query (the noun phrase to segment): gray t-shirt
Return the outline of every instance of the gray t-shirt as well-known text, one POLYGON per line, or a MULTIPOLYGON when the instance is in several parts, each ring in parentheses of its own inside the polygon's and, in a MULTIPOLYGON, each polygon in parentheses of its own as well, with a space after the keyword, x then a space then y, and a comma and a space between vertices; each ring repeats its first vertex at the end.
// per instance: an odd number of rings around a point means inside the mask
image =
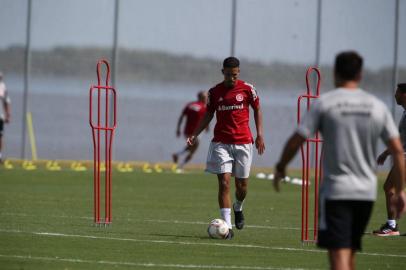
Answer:
POLYGON ((319 129, 323 139, 323 178, 320 190, 320 195, 327 199, 340 200, 360 200, 375 201, 377 194, 376 161, 377 144, 380 137, 386 145, 388 140, 399 136, 399 132, 389 111, 382 101, 361 89, 351 90, 339 88, 323 95, 313 103, 309 112, 296 131, 304 137, 310 137, 319 129))

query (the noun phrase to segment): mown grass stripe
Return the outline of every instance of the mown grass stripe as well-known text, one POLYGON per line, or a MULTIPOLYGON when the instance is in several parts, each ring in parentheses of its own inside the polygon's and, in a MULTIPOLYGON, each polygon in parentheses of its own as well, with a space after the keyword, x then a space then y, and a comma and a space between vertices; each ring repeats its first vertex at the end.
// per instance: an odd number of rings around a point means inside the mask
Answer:
POLYGON ((305 268, 283 268, 271 267, 249 266, 241 266, 229 265, 231 266, 223 265, 205 265, 183 264, 160 264, 148 262, 149 263, 123 262, 100 260, 99 261, 93 260, 88 260, 68 258, 50 257, 22 256, 24 255, 10 255, 0 254, 0 257, 5 258, 25 260, 51 261, 62 262, 76 263, 97 264, 111 265, 118 266, 116 265, 127 266, 141 267, 152 268, 169 268, 192 269, 231 269, 254 270, 305 270, 305 268))
MULTIPOLYGON (((29 234, 44 236, 59 237, 83 238, 88 239, 110 240, 115 241, 146 242, 147 243, 169 244, 186 245, 216 246, 238 248, 268 249, 270 250, 307 252, 316 253, 324 253, 327 251, 316 249, 306 249, 286 247, 276 247, 256 245, 244 244, 219 243, 211 242, 194 242, 178 241, 158 240, 144 239, 124 238, 110 237, 98 236, 86 235, 68 234, 53 232, 31 232, 16 230, 8 230, 0 229, 0 232, 6 233, 29 234)), ((367 253, 363 252, 358 255, 372 256, 387 257, 406 258, 406 255, 395 254, 367 253)))

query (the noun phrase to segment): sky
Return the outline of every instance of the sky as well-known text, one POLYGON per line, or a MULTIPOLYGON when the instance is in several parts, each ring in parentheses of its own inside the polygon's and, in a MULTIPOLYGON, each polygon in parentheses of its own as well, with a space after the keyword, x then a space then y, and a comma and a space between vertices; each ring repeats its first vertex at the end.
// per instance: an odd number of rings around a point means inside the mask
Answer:
MULTIPOLYGON (((184 55, 222 59, 230 54, 231 26, 231 0, 119 0, 119 20, 118 45, 125 48, 155 50, 184 55)), ((305 64, 314 64, 316 56, 316 40, 317 0, 237 0, 236 42, 235 47, 237 57, 265 63, 281 62, 305 64)), ((355 49, 364 56, 366 66, 373 69, 394 65, 394 52, 395 0, 322 0, 320 59, 322 64, 331 64, 336 54, 342 50, 355 49)), ((57 46, 91 46, 110 47, 113 43, 114 0, 32 0, 31 46, 35 49, 48 49, 57 46)), ((26 34, 27 0, 0 0, 0 48, 25 44, 26 34)), ((406 0, 400 0, 399 49, 398 62, 400 66, 406 67, 406 0)))

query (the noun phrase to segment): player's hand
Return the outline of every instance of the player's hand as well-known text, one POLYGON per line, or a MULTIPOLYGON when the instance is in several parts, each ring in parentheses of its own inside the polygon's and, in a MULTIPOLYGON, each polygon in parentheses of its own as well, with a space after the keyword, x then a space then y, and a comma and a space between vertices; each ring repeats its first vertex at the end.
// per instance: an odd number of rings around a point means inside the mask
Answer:
POLYGON ((388 155, 384 152, 378 156, 377 161, 378 165, 383 165, 388 155))
POLYGON ((399 192, 401 193, 395 195, 393 199, 393 206, 396 207, 397 213, 396 219, 399 219, 406 211, 406 195, 404 191, 399 192))
POLYGON ((191 146, 195 144, 196 137, 192 135, 193 136, 188 137, 187 139, 187 143, 190 147, 191 146))
POLYGON ((255 141, 255 145, 258 151, 258 154, 261 155, 263 154, 265 150, 265 146, 263 138, 261 135, 258 135, 255 141))
POLYGON ((280 190, 280 186, 279 188, 280 181, 284 178, 286 174, 285 172, 285 168, 283 168, 277 164, 275 168, 274 178, 273 182, 273 186, 275 190, 275 191, 279 192, 280 190))

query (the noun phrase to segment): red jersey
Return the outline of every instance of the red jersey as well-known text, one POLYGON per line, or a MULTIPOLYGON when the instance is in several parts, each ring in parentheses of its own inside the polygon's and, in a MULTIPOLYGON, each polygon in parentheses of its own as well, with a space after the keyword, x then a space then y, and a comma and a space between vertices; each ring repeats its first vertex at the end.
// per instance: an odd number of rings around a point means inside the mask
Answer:
POLYGON ((193 134, 194 130, 196 129, 200 122, 203 118, 206 112, 206 104, 200 101, 194 101, 196 102, 191 102, 186 105, 182 113, 182 114, 186 116, 186 123, 184 129, 184 135, 187 137, 193 134))
POLYGON ((214 135, 213 142, 219 142, 227 144, 244 144, 253 143, 253 139, 249 125, 249 106, 255 108, 259 108, 259 100, 254 86, 241 80, 238 80, 233 88, 226 88, 223 82, 209 90, 207 110, 216 114, 217 122, 214 129, 214 135))

